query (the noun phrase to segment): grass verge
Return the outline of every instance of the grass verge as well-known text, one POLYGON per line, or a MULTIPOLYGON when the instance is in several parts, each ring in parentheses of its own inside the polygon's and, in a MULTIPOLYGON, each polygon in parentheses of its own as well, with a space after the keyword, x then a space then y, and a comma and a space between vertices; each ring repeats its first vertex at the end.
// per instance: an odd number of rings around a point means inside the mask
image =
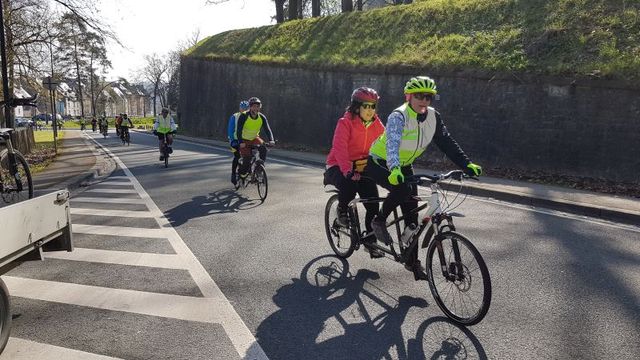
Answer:
MULTIPOLYGON (((49 130, 42 130, 40 131, 34 131, 35 146, 30 153, 25 156, 30 168, 32 175, 42 171, 54 160, 57 155, 55 151, 53 135, 53 131, 49 130)), ((59 148, 63 144, 64 132, 60 131, 58 133, 57 144, 59 148)))

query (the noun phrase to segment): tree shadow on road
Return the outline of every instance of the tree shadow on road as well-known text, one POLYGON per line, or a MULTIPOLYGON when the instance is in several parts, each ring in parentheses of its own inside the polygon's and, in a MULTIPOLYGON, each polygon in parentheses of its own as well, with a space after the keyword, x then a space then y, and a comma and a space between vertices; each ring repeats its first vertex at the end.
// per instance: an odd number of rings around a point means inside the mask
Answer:
POLYGON ((247 210, 259 206, 261 203, 259 199, 255 200, 245 197, 231 189, 226 189, 213 192, 206 196, 194 196, 191 201, 186 202, 166 211, 165 215, 173 227, 182 225, 192 219, 202 217, 219 214, 232 213, 236 213, 242 210, 247 210))

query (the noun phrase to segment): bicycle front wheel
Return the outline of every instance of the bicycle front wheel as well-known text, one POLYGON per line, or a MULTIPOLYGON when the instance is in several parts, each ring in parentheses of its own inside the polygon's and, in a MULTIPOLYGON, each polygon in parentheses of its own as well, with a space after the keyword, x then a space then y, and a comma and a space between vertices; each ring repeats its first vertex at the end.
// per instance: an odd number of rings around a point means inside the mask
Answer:
POLYGON ((471 242, 461 234, 454 232, 447 232, 432 241, 427 250, 426 268, 429 286, 436 303, 445 314, 454 321, 463 325, 474 325, 481 321, 487 313, 490 305, 491 297, 491 282, 487 267, 479 252, 471 242))
POLYGON ((257 165, 255 168, 254 173, 258 194, 262 202, 264 202, 267 196, 268 190, 268 183, 266 171, 262 165, 257 165))
POLYGON ((33 185, 31 173, 27 162, 21 153, 14 151, 17 170, 16 174, 12 175, 10 171, 9 154, 7 150, 3 150, 0 154, 0 178, 2 182, 1 194, 2 200, 5 204, 10 204, 33 198, 33 185))
POLYGON ((355 249, 355 243, 352 238, 350 230, 339 225, 338 222, 338 193, 329 198, 325 207, 325 229, 328 240, 332 249, 337 256, 341 258, 347 258, 352 255, 355 249))

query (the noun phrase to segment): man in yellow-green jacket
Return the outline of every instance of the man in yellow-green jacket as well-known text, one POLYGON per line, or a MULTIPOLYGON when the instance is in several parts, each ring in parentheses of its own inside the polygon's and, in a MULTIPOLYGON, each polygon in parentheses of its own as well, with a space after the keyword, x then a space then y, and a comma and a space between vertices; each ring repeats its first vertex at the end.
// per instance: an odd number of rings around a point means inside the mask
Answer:
POLYGON ((258 148, 260 160, 263 164, 266 160, 267 150, 263 140, 259 135, 261 130, 265 131, 270 145, 274 145, 275 141, 266 116, 260 111, 262 107, 262 103, 260 99, 256 97, 252 97, 248 100, 249 104, 249 110, 241 114, 238 119, 236 127, 236 134, 235 139, 237 139, 239 148, 243 161, 239 171, 240 176, 243 177, 247 175, 250 169, 250 160, 252 155, 251 146, 258 148))
MULTIPOLYGON (((430 104, 437 93, 435 81, 425 76, 418 76, 410 79, 404 87, 405 103, 393 111, 388 118, 385 131, 372 145, 370 149, 367 168, 368 175, 374 179, 377 184, 387 189, 389 193, 379 213, 372 221, 372 227, 377 239, 389 245, 392 241, 386 226, 386 219, 397 206, 401 206, 402 212, 405 217, 405 227, 418 224, 418 214, 410 212, 417 208, 418 203, 413 197, 417 192, 417 187, 404 182, 405 177, 413 175, 412 163, 423 153, 432 141, 457 165, 465 170, 468 175, 479 176, 482 172, 482 168, 471 161, 448 132, 439 113, 430 104)), ((406 267, 413 272, 416 280, 426 279, 426 275, 417 258, 417 252, 414 252, 414 257, 407 262, 406 267)))

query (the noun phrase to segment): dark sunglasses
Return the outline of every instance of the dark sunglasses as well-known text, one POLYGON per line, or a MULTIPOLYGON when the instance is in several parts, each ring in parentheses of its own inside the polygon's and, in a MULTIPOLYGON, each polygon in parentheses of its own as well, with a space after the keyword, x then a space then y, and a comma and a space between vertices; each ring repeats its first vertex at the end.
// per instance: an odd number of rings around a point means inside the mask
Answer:
POLYGON ((432 101, 434 97, 432 94, 426 93, 414 93, 413 96, 418 100, 427 100, 432 101))
POLYGON ((376 108, 376 104, 369 104, 363 103, 361 106, 365 109, 371 109, 375 110, 376 108))

